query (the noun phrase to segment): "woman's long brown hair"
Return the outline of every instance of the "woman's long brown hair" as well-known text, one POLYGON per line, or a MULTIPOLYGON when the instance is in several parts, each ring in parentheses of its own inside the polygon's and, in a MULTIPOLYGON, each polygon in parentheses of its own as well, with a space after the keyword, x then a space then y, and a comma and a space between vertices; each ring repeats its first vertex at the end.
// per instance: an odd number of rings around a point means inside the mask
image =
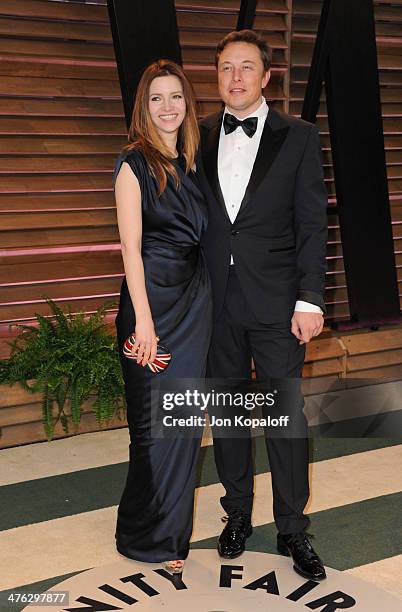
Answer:
POLYGON ((145 70, 138 85, 128 137, 129 144, 122 150, 129 151, 134 149, 141 150, 146 160, 151 173, 159 184, 159 195, 165 190, 167 183, 167 174, 171 174, 178 189, 180 183, 179 176, 174 166, 169 160, 171 153, 160 136, 151 118, 149 110, 149 96, 150 84, 155 78, 165 76, 176 76, 181 82, 186 105, 186 114, 178 132, 177 149, 184 157, 186 161, 186 173, 193 167, 200 136, 197 121, 195 95, 191 84, 180 66, 174 62, 162 59, 149 65, 145 70))

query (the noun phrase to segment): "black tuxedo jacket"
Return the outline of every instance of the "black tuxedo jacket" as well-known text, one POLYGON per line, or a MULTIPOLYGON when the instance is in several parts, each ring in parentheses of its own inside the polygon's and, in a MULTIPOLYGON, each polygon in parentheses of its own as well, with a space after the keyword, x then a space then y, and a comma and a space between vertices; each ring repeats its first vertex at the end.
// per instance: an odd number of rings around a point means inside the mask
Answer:
POLYGON ((207 261, 212 283, 215 320, 222 310, 232 252, 239 281, 254 314, 261 323, 272 323, 291 319, 297 299, 319 305, 325 313, 324 294, 326 265, 327 217, 327 193, 323 178, 321 150, 318 130, 315 125, 270 108, 266 120, 253 170, 238 214, 233 225, 228 216, 218 180, 218 147, 223 111, 206 118, 200 122, 201 142, 197 160, 197 174, 208 203, 209 221, 202 245, 207 261))

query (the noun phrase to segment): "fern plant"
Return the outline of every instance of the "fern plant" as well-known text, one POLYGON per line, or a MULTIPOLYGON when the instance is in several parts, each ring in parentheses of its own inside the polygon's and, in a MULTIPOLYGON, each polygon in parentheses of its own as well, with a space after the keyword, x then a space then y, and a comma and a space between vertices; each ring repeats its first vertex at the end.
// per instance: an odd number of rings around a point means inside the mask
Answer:
POLYGON ((124 385, 115 337, 107 333, 103 320, 106 309, 116 302, 103 303, 89 318, 83 311, 72 316, 70 306, 67 314, 51 299, 44 295, 54 317, 48 317, 35 313, 38 325, 13 324, 9 325, 22 329, 22 333, 9 343, 11 350, 10 359, 0 361, 0 384, 13 384, 18 383, 30 393, 42 392, 42 420, 48 441, 53 438, 55 426, 59 420, 65 433, 69 433, 68 423, 70 417, 76 434, 80 423, 83 403, 91 395, 97 396, 92 407, 99 425, 107 423, 116 415, 120 418, 124 418, 125 401, 124 396, 124 385))

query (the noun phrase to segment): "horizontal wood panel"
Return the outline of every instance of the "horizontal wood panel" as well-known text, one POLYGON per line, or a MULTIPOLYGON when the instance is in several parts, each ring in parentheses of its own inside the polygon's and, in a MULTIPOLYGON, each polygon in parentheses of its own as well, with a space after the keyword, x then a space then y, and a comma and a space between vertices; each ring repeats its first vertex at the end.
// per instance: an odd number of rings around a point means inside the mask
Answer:
POLYGON ((177 14, 178 14, 182 11, 195 11, 199 12, 201 11, 210 12, 239 13, 240 0, 195 0, 193 3, 188 0, 176 0, 174 2, 177 14))
POLYGON ((59 193, 32 194, 26 193, 18 194, 0 193, 0 211, 10 211, 25 210, 29 211, 38 210, 52 210, 67 209, 88 208, 115 207, 114 193, 111 191, 97 192, 59 193))
MULTIPOLYGON (((402 6, 402 0, 374 0, 373 4, 374 6, 374 12, 375 20, 378 21, 384 20, 394 22, 402 22, 402 11, 397 5, 402 6), (383 6, 387 4, 390 6, 383 6)), ((293 15, 312 15, 319 16, 321 11, 322 2, 318 2, 313 0, 293 0, 293 15)))
POLYGON ((327 287, 325 290, 325 304, 332 304, 343 303, 348 301, 348 295, 346 287, 327 287))
POLYGON ((89 5, 77 3, 55 1, 51 2, 43 0, 2 0, 0 6, 0 14, 2 15, 48 19, 66 20, 73 21, 83 21, 98 22, 108 24, 109 21, 106 7, 98 6, 94 4, 89 5))
POLYGON ((41 229, 35 230, 26 230, 18 232, 3 232, 2 239, 2 249, 9 249, 35 247, 43 247, 62 246, 86 244, 105 244, 119 241, 117 226, 112 226, 90 227, 70 228, 66 227, 61 228, 56 227, 46 230, 41 229))
POLYGON ((203 117, 217 112, 222 109, 222 102, 219 100, 214 100, 210 101, 206 100, 197 102, 198 114, 199 117, 203 117))
POLYGON ((344 368, 342 360, 338 358, 339 359, 333 359, 320 362, 306 363, 303 368, 302 375, 304 377, 309 377, 340 376, 344 373, 344 368))
POLYGON ((384 351, 377 353, 367 355, 349 356, 347 360, 347 368, 348 372, 353 372, 366 369, 377 368, 386 366, 386 367, 397 364, 402 364, 402 350, 392 350, 388 351, 384 351))
MULTIPOLYGON (((15 305, 11 307, 0 306, 0 324, 10 323, 16 321, 31 321, 35 320, 35 312, 45 316, 49 315, 49 308, 44 300, 35 304, 27 304, 15 305)), ((67 312, 70 305, 72 314, 83 311, 89 314, 95 311, 106 302, 110 300, 119 300, 119 295, 104 296, 100 297, 96 296, 85 296, 67 300, 61 300, 58 304, 67 312)), ((115 314, 117 311, 117 306, 108 309, 108 312, 115 314)))
POLYGON ((42 118, 36 118, 28 117, 18 118, 0 117, 0 134, 5 135, 11 135, 15 134, 24 135, 55 135, 59 136, 64 135, 89 135, 93 136, 102 135, 118 135, 125 136, 127 132, 125 122, 123 118, 80 118, 73 117, 69 118, 56 118, 52 117, 42 118))
POLYGON ((270 12, 287 13, 289 12, 286 0, 258 0, 256 10, 256 16, 263 12, 270 12))
POLYGON ((29 175, 23 174, 19 174, 14 176, 0 175, 0 191, 4 193, 10 192, 13 193, 59 191, 75 191, 79 192, 84 191, 112 189, 112 173, 110 176, 100 173, 89 173, 85 175, 85 182, 80 175, 73 175, 60 173, 56 175, 41 175, 33 174, 29 175))
POLYGON ((388 181, 388 186, 389 192, 392 196, 394 194, 398 194, 402 193, 402 180, 397 179, 393 179, 388 181))
POLYGON ((401 378, 402 374, 402 364, 396 364, 398 365, 385 366, 377 368, 360 370, 361 371, 356 370, 349 374, 350 377, 355 378, 395 378, 401 378))
POLYGON ((343 301, 347 300, 346 277, 344 273, 338 273, 327 271, 325 276, 325 280, 326 294, 329 301, 343 301))
POLYGON ((26 37, 34 37, 63 39, 102 42, 111 40, 110 24, 103 25, 98 23, 70 21, 68 24, 58 21, 30 19, 7 17, 0 17, 0 35, 9 36, 12 31, 13 36, 26 37))
MULTIPOLYGON (((38 422, 42 421, 42 408, 41 403, 27 403, 18 407, 18 410, 15 406, 4 408, 0 408, 0 427, 2 428, 14 425, 32 423, 38 422)), ((87 402, 82 407, 82 411, 84 414, 93 413, 91 403, 87 402)), ((56 416, 56 406, 54 406, 54 413, 56 416)), ((74 430, 71 426, 71 432, 74 430)))
POLYGON ((105 251, 93 251, 84 252, 36 254, 34 252, 27 255, 17 255, 6 257, 0 257, 1 275, 1 283, 33 283, 39 281, 45 281, 49 282, 60 277, 71 278, 94 276, 98 274, 122 274, 124 270, 123 262, 120 249, 105 251))
POLYGON ((92 61, 76 60, 74 61, 61 59, 57 60, 48 60, 19 56, 7 59, 7 56, 0 57, 0 76, 9 76, 29 78, 62 78, 103 80, 108 79, 114 82, 118 80, 117 68, 115 62, 110 60, 105 60, 96 62, 92 61))
POLYGON ((341 243, 328 243, 327 246, 327 256, 330 257, 341 257, 343 256, 342 247, 341 243))
POLYGON ((387 175, 389 180, 402 178, 402 154, 400 155, 401 159, 400 159, 398 164, 391 165, 387 167, 387 175))
POLYGON ((116 153, 116 157, 119 152, 127 143, 127 135, 107 136, 103 135, 95 136, 92 135, 83 137, 76 136, 72 137, 64 137, 59 135, 51 136, 33 137, 25 136, 22 140, 20 137, 0 136, 0 145, 2 153, 9 154, 44 154, 48 153, 59 154, 72 154, 91 153, 95 154, 112 153, 116 153))
MULTIPOLYGON (((311 63, 313 48, 313 44, 308 45, 298 42, 292 47, 292 66, 301 70, 298 80, 302 79, 307 81, 308 73, 311 63)), ((378 66, 380 70, 385 70, 402 69, 402 54, 396 53, 393 54, 380 52, 377 57, 378 66)))
MULTIPOLYGON (((195 12, 189 11, 177 11, 177 20, 179 29, 211 31, 211 30, 232 31, 236 29, 238 15, 230 13, 225 14, 220 12, 212 13, 195 12)), ((253 26, 255 30, 264 31, 287 31, 286 23, 283 15, 269 14, 260 14, 256 15, 253 26)))
POLYGON ((113 170, 116 159, 116 154, 80 155, 53 155, 50 154, 41 156, 1 156, 0 174, 5 173, 28 173, 32 172, 47 173, 71 172, 75 173, 96 171, 109 172, 113 170))
POLYGON ((332 281, 344 285, 346 284, 344 269, 343 259, 340 255, 339 257, 327 259, 327 265, 328 269, 326 273, 326 277, 328 277, 328 282, 332 281), (339 277, 339 281, 334 279, 339 277))
MULTIPOLYGON (((43 425, 41 421, 36 421, 31 423, 22 423, 2 428, 2 435, 0 439, 0 448, 6 448, 18 445, 32 443, 46 440, 46 438, 43 425)), ((95 416, 92 412, 82 414, 79 432, 80 434, 98 431, 105 429, 112 429, 127 426, 126 422, 116 418, 106 426, 101 427, 97 424, 95 416)), ((68 437, 64 432, 59 422, 56 426, 53 439, 58 439, 68 437)), ((70 433, 74 429, 70 427, 70 433)))
MULTIPOLYGON (((7 385, 7 393, 0 394, 0 412, 6 408, 10 407, 14 408, 19 407, 30 404, 35 404, 40 402, 42 397, 42 393, 30 393, 24 389, 18 384, 12 385, 7 385)), ((14 330, 17 336, 20 332, 19 330, 14 330)), ((34 381, 31 380, 27 382, 31 385, 34 381)))
POLYGON ((327 339, 313 340, 306 344, 306 354, 305 361, 309 362, 317 360, 324 360, 339 357, 344 357, 345 351, 337 338, 329 338, 327 339))
POLYGON ((237 14, 233 13, 227 13, 227 14, 218 12, 214 13, 208 12, 208 13, 188 11, 177 11, 177 22, 180 30, 186 29, 187 30, 219 30, 223 31, 226 30, 231 31, 236 29, 237 18, 237 14))
POLYGON ((268 17, 256 14, 252 28, 263 34, 269 36, 271 32, 287 32, 286 15, 272 15, 268 17))
POLYGON ((374 15, 376 22, 384 21, 387 22, 392 22, 393 24, 402 23, 402 11, 400 7, 392 6, 374 6, 374 15))
MULTIPOLYGON (((74 296, 89 295, 93 296, 100 295, 112 295, 119 294, 122 280, 121 276, 106 278, 97 278, 95 274, 94 278, 89 278, 85 280, 70 280, 54 282, 46 282, 20 286, 5 286, 1 288, 0 311, 0 316, 2 316, 2 311, 11 308, 14 304, 32 301, 39 301, 44 299, 44 296, 49 296, 53 299, 68 299, 74 296)), ((97 271, 93 270, 93 274, 97 271)))
POLYGON ((80 210, 57 212, 45 212, 3 213, 0 216, 0 220, 2 231, 18 231, 42 229, 48 229, 64 227, 68 228, 77 227, 86 227, 90 226, 95 227, 108 226, 117 223, 116 214, 116 209, 104 210, 100 209, 91 211, 84 210, 80 210))
POLYGON ((390 135, 384 134, 384 136, 385 148, 389 150, 392 149, 401 149, 402 147, 402 137, 397 135, 393 136, 394 135, 390 135))
POLYGON ((80 60, 84 59, 110 59, 114 60, 115 56, 112 40, 101 43, 96 43, 88 41, 83 42, 50 40, 35 40, 19 38, 12 38, 9 36, 3 35, 0 39, 0 53, 4 55, 29 55, 33 57, 63 58, 76 59, 80 60))
POLYGON ((358 334, 343 336, 342 340, 348 352, 348 355, 359 355, 381 351, 402 348, 402 329, 397 328, 372 333, 358 334))
POLYGON ((326 317, 325 317, 327 321, 338 320, 346 320, 350 318, 350 315, 348 303, 344 303, 340 304, 326 304, 326 317))
MULTIPOLYGON (((183 10, 192 11, 220 12, 239 13, 240 0, 195 0, 193 3, 188 0, 175 0, 175 6, 178 13, 183 10)), ((286 4, 286 0, 258 0, 256 10, 256 14, 269 13, 287 13, 288 11, 286 4)))
POLYGON ((81 99, 77 98, 67 99, 30 99, 6 97, 0 98, 0 115, 32 117, 97 117, 101 118, 116 117, 124 120, 124 112, 121 100, 89 99, 81 99))
POLYGON ((390 87, 394 86, 399 87, 402 85, 402 72, 398 70, 383 70, 379 72, 379 78, 380 86, 383 87, 385 86, 390 87))
POLYGON ((91 80, 79 79, 75 80, 54 78, 21 78, 9 76, 4 76, 0 81, 0 95, 13 96, 29 96, 44 97, 53 96, 61 98, 75 97, 86 98, 96 98, 103 97, 111 99, 121 100, 120 88, 117 80, 110 82, 106 80, 91 80))
MULTIPOLYGON (((290 88, 290 94, 289 99, 292 101, 304 101, 305 91, 305 85, 301 84, 295 84, 291 79, 290 88)), ((325 101, 325 96, 324 87, 320 98, 321 101, 325 101)), ((291 74, 292 76, 292 72, 291 70, 291 74)))
POLYGON ((376 36, 401 37, 401 27, 400 23, 394 22, 390 23, 382 22, 377 21, 375 31, 376 29, 376 36))
POLYGON ((292 12, 293 16, 315 15, 318 16, 320 15, 322 2, 315 0, 293 0, 292 5, 292 12))
POLYGON ((390 4, 395 5, 402 6, 402 0, 374 0, 373 2, 374 6, 379 6, 383 4, 389 5, 390 4))

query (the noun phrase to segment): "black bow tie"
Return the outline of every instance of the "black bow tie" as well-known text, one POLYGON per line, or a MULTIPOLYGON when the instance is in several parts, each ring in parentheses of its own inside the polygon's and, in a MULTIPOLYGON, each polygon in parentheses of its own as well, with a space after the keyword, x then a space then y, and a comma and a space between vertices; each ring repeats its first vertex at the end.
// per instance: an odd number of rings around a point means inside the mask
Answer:
POLYGON ((258 117, 250 117, 243 120, 239 120, 234 116, 228 113, 225 113, 224 120, 224 130, 226 135, 234 131, 239 125, 250 139, 255 133, 257 128, 258 117))

